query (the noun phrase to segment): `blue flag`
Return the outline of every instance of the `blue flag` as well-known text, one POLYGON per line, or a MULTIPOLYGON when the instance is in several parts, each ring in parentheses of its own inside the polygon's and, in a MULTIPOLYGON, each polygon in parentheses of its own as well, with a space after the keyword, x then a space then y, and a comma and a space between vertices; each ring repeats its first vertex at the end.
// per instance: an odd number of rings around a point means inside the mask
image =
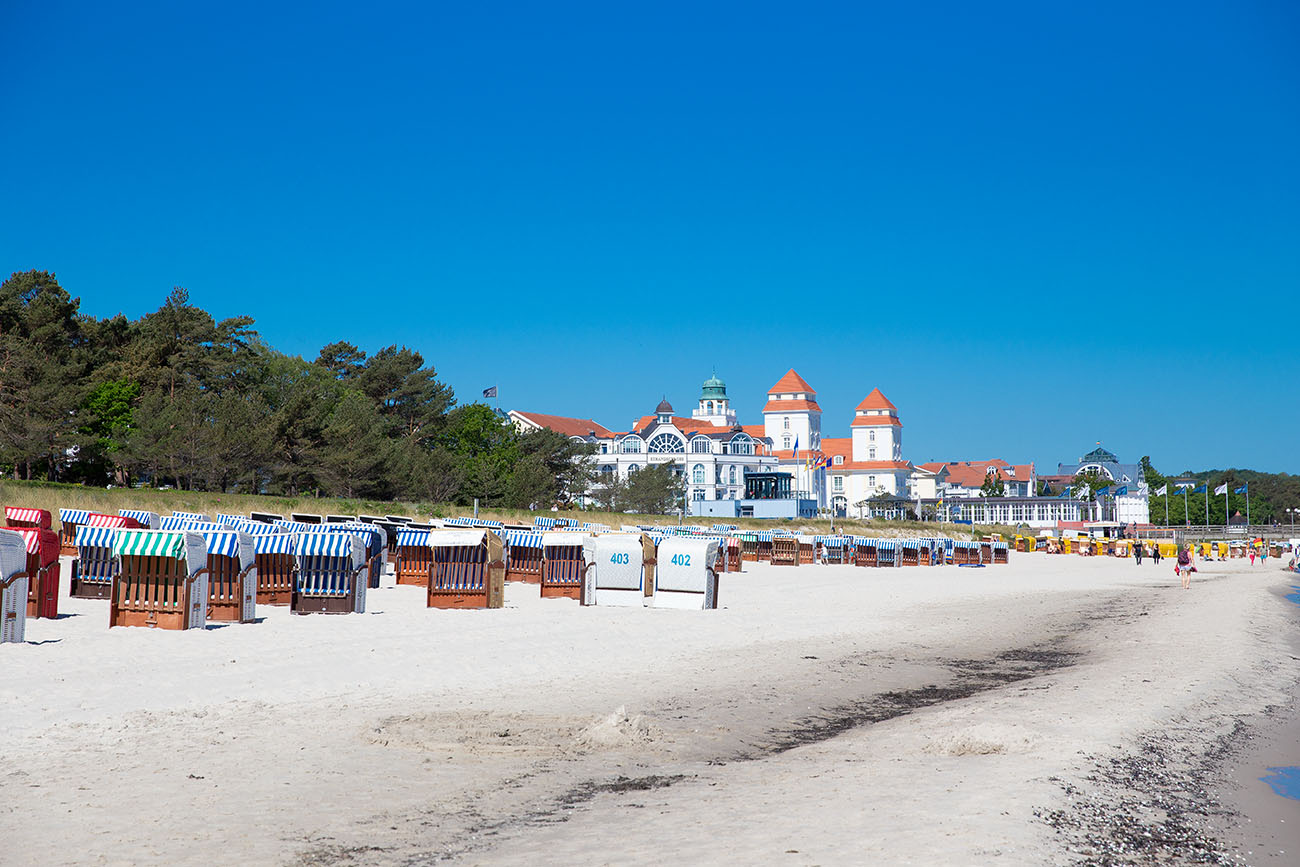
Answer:
POLYGON ((1207 492, 1207 485, 1202 485, 1192 489, 1191 493, 1196 494, 1203 493, 1207 492))
POLYGON ((1110 486, 1105 486, 1094 491, 1096 496, 1102 496, 1108 494, 1110 490, 1110 486))
POLYGON ((1122 496, 1128 494, 1128 486, 1122 486, 1115 490, 1114 496, 1122 496))
POLYGON ((1234 488, 1234 493, 1239 494, 1243 494, 1247 493, 1248 489, 1248 484, 1247 484, 1235 489, 1234 488))
POLYGON ((799 439, 796 435, 796 438, 794 442, 794 446, 792 456, 793 459, 797 459, 799 448, 799 439))

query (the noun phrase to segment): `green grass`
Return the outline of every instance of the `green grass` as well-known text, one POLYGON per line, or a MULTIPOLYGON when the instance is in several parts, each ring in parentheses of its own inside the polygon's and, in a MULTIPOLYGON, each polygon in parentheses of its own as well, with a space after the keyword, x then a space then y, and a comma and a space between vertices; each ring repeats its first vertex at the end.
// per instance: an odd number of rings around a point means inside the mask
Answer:
MULTIPOLYGON (((438 504, 336 498, 282 497, 149 489, 105 489, 55 483, 0 480, 0 505, 49 509, 56 522, 59 508, 71 508, 113 514, 126 507, 166 514, 176 511, 190 511, 210 516, 219 513, 247 515, 252 511, 269 512, 288 517, 291 512, 354 515, 407 515, 417 520, 472 515, 472 508, 438 504)), ((837 519, 833 523, 837 532, 868 536, 919 536, 940 534, 957 538, 973 538, 997 532, 1010 540, 1015 528, 874 520, 837 519)), ((540 514, 605 524, 616 529, 622 524, 658 524, 677 523, 674 517, 586 511, 537 512, 505 509, 480 509, 479 517, 511 523, 531 524, 534 516, 540 514)), ((832 523, 829 519, 735 519, 687 518, 683 523, 707 527, 715 523, 731 524, 748 529, 784 528, 807 533, 830 534, 832 523)))

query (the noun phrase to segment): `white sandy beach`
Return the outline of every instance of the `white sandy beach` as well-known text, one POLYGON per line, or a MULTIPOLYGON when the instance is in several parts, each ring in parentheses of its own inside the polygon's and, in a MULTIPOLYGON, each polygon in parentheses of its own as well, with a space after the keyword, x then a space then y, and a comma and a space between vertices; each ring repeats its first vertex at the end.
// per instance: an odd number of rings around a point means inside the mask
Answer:
POLYGON ((569 600, 539 600, 536 586, 510 584, 504 611, 425 610, 420 589, 391 585, 369 593, 367 615, 293 617, 283 608, 258 607, 264 621, 185 633, 107 627, 107 602, 61 599, 59 621, 29 620, 26 646, 0 646, 0 698, 8 734, 0 748, 0 862, 7 864, 423 864, 446 859, 473 864, 577 863, 1012 864, 1075 863, 1087 837, 1041 818, 1085 798, 1112 800, 1120 793, 1088 780, 1100 761, 1139 754, 1152 737, 1180 761, 1193 764, 1242 721, 1291 702, 1299 670, 1291 640, 1300 610, 1272 591, 1289 582, 1279 565, 1203 562, 1189 592, 1180 589, 1171 564, 1013 553, 1008 566, 876 569, 747 565, 745 573, 723 575, 718 612, 584 608, 569 600))

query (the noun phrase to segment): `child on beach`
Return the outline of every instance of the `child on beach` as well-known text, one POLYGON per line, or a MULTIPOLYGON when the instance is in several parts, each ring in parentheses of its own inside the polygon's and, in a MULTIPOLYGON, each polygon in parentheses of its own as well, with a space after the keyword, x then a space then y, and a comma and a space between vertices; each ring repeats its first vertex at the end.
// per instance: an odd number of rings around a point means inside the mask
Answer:
POLYGON ((1256 556, 1256 551, 1252 544, 1249 549, 1249 558, 1252 566, 1254 565, 1256 556))

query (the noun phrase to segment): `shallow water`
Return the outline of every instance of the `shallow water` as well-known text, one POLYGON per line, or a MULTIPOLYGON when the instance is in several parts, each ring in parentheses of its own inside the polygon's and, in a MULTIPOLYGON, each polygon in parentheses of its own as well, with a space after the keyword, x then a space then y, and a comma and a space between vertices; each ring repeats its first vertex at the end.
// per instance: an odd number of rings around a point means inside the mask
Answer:
POLYGON ((1260 778, 1272 788, 1275 793, 1284 797, 1300 800, 1300 767, 1268 767, 1269 774, 1260 778))

